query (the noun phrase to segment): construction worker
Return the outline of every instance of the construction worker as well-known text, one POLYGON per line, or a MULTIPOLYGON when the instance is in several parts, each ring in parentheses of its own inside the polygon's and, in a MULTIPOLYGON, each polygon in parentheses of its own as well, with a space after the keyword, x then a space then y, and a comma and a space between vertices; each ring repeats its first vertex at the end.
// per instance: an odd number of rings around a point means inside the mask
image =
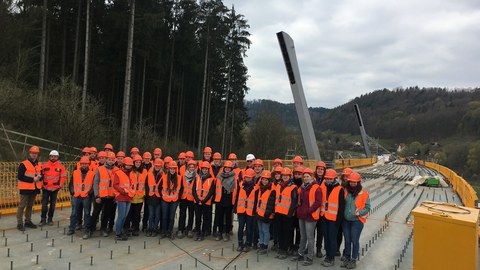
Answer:
POLYGON ((159 148, 155 148, 153 152, 153 158, 155 159, 159 158, 157 159, 161 159, 162 155, 162 150, 159 148))
POLYGON ((182 170, 184 173, 185 169, 185 168, 182 167, 185 167, 186 165, 186 160, 185 162, 186 157, 184 152, 180 152, 178 156, 178 160, 177 164, 179 168, 179 170, 178 170, 180 174, 182 173, 180 173, 182 170), (183 170, 181 169, 183 168, 183 170))
MULTIPOLYGON (((182 187, 181 179, 177 173, 178 169, 177 163, 174 161, 170 161, 168 165, 168 169, 167 173, 163 175, 162 180, 162 188, 161 195, 162 199, 161 204, 162 219, 161 226, 162 233, 161 238, 169 237, 174 240, 173 232, 175 213, 179 203, 180 194, 179 193, 182 187)), ((167 157, 164 159, 167 160, 167 157)))
POLYGON ((348 175, 347 179, 345 203, 345 210, 344 214, 343 227, 345 239, 345 249, 344 254, 341 259, 342 259, 341 267, 345 267, 348 269, 352 269, 356 267, 356 262, 359 252, 359 239, 370 210, 370 201, 368 192, 361 187, 361 175, 353 171, 348 175))
POLYGON ((130 156, 133 160, 134 156, 139 155, 140 155, 140 150, 136 147, 132 147, 130 151, 130 156))
POLYGON ((80 169, 76 169, 72 174, 69 187, 71 195, 73 193, 72 202, 72 210, 70 218, 70 223, 69 230, 67 235, 74 235, 78 219, 82 217, 82 209, 84 213, 86 227, 86 231, 84 237, 82 238, 87 239, 91 236, 89 232, 90 224, 91 194, 93 193, 93 189, 92 189, 95 173, 89 169, 90 162, 89 158, 84 156, 80 160, 79 162, 81 166, 80 169), (82 206, 80 209, 80 204, 82 206))
MULTIPOLYGON (((343 249, 343 253, 340 252, 340 246, 341 248, 343 237, 344 239, 343 232, 343 223, 339 225, 337 236, 337 249, 336 256, 339 256, 344 255, 345 252, 345 248, 343 249)), ((347 179, 351 172, 353 172, 352 169, 348 168, 345 168, 342 172, 341 176, 339 180, 340 185, 344 188, 346 188, 347 183, 347 179)))
POLYGON ((163 161, 164 161, 164 169, 167 173, 168 171, 170 163, 173 161, 173 158, 169 156, 166 156, 163 161))
POLYGON ((64 187, 67 178, 65 167, 60 163, 59 158, 59 154, 57 150, 52 150, 49 154, 49 161, 42 166, 43 183, 42 192, 42 205, 40 226, 49 225, 53 225, 53 218, 58 192, 58 191, 64 187), (47 220, 47 211, 48 213, 48 223, 47 220), (50 204, 50 207, 47 206, 50 204))
POLYGON ((119 168, 120 169, 122 168, 123 164, 123 160, 126 156, 124 152, 122 151, 118 151, 116 155, 116 159, 115 166, 119 168))
MULTIPOLYGON (((119 170, 118 168, 114 166, 115 162, 115 155, 112 151, 107 154, 106 162, 103 166, 99 166, 95 174, 93 187, 94 191, 94 198, 93 211, 89 231, 93 233, 96 228, 96 224, 100 214, 102 211, 101 222, 101 235, 106 238, 113 229, 113 224, 112 219, 115 215, 115 194, 113 186, 113 179, 115 172, 119 170)), ((124 166, 125 164, 125 158, 124 160, 124 166)))
POLYGON ((254 235, 253 222, 253 211, 255 200, 255 192, 258 187, 253 180, 255 173, 251 168, 244 170, 244 177, 243 181, 239 183, 238 191, 235 205, 233 210, 237 215, 239 225, 237 233, 238 244, 237 251, 242 252, 247 252, 251 250, 254 235), (244 229, 246 232, 246 241, 244 241, 244 229))
POLYGON ((233 227, 232 216, 233 210, 233 206, 236 200, 238 180, 236 174, 233 170, 233 164, 230 160, 224 161, 223 170, 217 176, 218 186, 222 186, 220 190, 216 190, 221 194, 219 200, 215 206, 215 220, 218 216, 218 234, 216 237, 217 242, 222 239, 226 242, 230 240, 230 233, 233 227))
POLYGON ((149 216, 147 234, 145 235, 153 237, 157 236, 159 231, 159 225, 161 217, 161 186, 160 186, 163 173, 163 161, 159 158, 154 161, 153 166, 148 172, 147 177, 146 194, 146 198, 145 202, 149 210, 149 216))
POLYGON ((114 149, 112 145, 107 143, 104 147, 104 151, 107 152, 112 151, 112 153, 114 149))
MULTIPOLYGON (((222 157, 220 153, 216 152, 213 155, 213 160, 211 164, 210 175, 211 173, 212 177, 216 178, 218 174, 222 172, 223 168, 223 166, 221 162, 222 157)), ((220 234, 218 230, 219 228, 219 224, 221 221, 219 220, 219 216, 215 215, 213 223, 213 236, 220 240, 221 238, 221 232, 220 234)), ((211 231, 211 223, 210 225, 207 231, 211 231)), ((215 202, 215 204, 215 210, 217 207, 215 202)), ((217 192, 219 193, 222 191, 220 190, 217 192)))
POLYGON ((133 166, 133 160, 128 157, 124 159, 124 167, 120 169, 113 172, 113 185, 115 196, 115 200, 117 203, 118 208, 118 212, 115 229, 115 233, 116 235, 115 240, 123 241, 128 240, 128 236, 123 229, 125 220, 130 208, 132 198, 136 193, 132 188, 132 184, 131 180, 129 176, 133 166))
MULTIPOLYGON (((150 152, 144 152, 142 156, 143 160, 142 166, 146 171, 147 173, 152 167, 153 162, 152 160, 152 156, 150 152)), ((149 212, 149 208, 148 208, 145 203, 142 220, 142 231, 145 232, 146 232, 148 226, 149 212)), ((133 205, 135 200, 135 198, 132 202, 133 205)))
POLYGON ((313 264, 315 237, 315 232, 316 224, 320 217, 320 209, 322 202, 322 192, 319 184, 315 181, 313 169, 307 168, 303 170, 303 183, 299 189, 299 202, 296 210, 296 214, 299 220, 300 233, 301 237, 297 256, 293 258, 293 261, 303 261, 302 265, 307 266, 313 264))
POLYGON ((100 151, 99 153, 98 151, 97 158, 98 158, 97 162, 97 166, 103 166, 105 163, 107 157, 107 153, 104 151, 100 151))
POLYGON ((134 192, 134 196, 132 198, 129 211, 124 223, 124 229, 128 235, 139 236, 140 228, 141 210, 142 210, 145 194, 145 185, 147 176, 147 172, 144 168, 142 157, 140 155, 136 155, 133 159, 134 165, 132 169, 128 175, 131 183, 131 187, 134 192))
POLYGON ((277 158, 275 158, 273 162, 271 170, 272 170, 272 173, 275 169, 275 168, 279 167, 283 167, 283 163, 281 159, 277 158))
POLYGON ((295 168, 299 166, 303 166, 303 159, 299 156, 295 156, 292 160, 292 167, 295 168))
POLYGON ((298 200, 297 187, 293 181, 291 170, 288 168, 284 168, 281 174, 282 176, 282 182, 276 186, 276 198, 274 222, 277 223, 279 238, 279 247, 277 256, 274 257, 282 260, 288 258, 288 249, 293 243, 293 229, 294 213, 298 200))
MULTIPOLYGON (((185 156, 185 164, 188 164, 188 162, 194 159, 194 153, 191 151, 186 151, 185 156)), ((179 171, 180 175, 184 175, 184 174, 186 170, 186 166, 181 166, 179 169, 179 171)))
MULTIPOLYGON (((323 222, 322 223, 321 219, 317 221, 316 232, 316 257, 321 258, 325 255, 322 253, 323 239, 323 230, 322 226, 323 222)), ((318 161, 316 165, 315 173, 315 177, 316 181, 320 186, 324 186, 325 185, 323 182, 324 176, 327 168, 326 164, 322 161, 318 161)))
POLYGON ((41 165, 38 161, 39 147, 33 145, 29 150, 29 157, 18 166, 17 182, 20 195, 20 200, 17 212, 17 229, 20 231, 25 231, 25 227, 32 228, 38 228, 31 220, 32 209, 35 199, 41 188, 42 184, 41 165), (25 224, 23 221, 23 216, 25 212, 25 224))
POLYGON ((203 161, 200 166, 200 170, 199 177, 195 179, 192 188, 192 193, 194 198, 195 204, 195 219, 196 241, 202 241, 204 237, 209 235, 211 229, 212 217, 212 202, 217 200, 221 194, 216 195, 216 180, 210 172, 212 167, 208 161, 203 161))
MULTIPOLYGON (((82 157, 85 156, 89 158, 90 156, 90 147, 84 147, 82 150, 82 157)), ((80 162, 77 162, 75 169, 80 169, 81 165, 80 162)), ((92 167, 91 170, 95 172, 92 167)))
POLYGON ((91 148, 90 146, 90 160, 92 161, 96 161, 97 159, 97 152, 98 152, 96 147, 92 146, 91 148))
POLYGON ((180 176, 182 180, 182 192, 180 202, 180 211, 179 216, 177 237, 181 239, 186 235, 190 238, 193 238, 193 227, 195 212, 195 204, 193 194, 193 186, 196 180, 197 182, 199 177, 197 173, 196 162, 190 159, 186 165, 186 171, 180 176), (187 211, 188 213, 188 224, 187 221, 187 211))
POLYGON ((253 163, 255 160, 255 156, 252 154, 247 154, 246 159, 246 167, 239 172, 238 177, 239 182, 242 182, 243 180, 243 175, 244 175, 246 170, 250 168, 251 169, 253 170, 253 163))
MULTIPOLYGON (((274 242, 272 247, 271 250, 274 251, 278 250, 279 241, 279 237, 280 237, 278 233, 277 223, 275 222, 271 222, 270 229, 270 234, 272 235, 273 241, 274 242)), ((272 183, 275 189, 282 181, 281 172, 282 174, 283 168, 284 167, 278 166, 277 165, 272 173, 273 176, 272 183)))
POLYGON ((334 266, 335 262, 335 257, 338 246, 337 245, 337 235, 339 226, 343 221, 345 205, 345 197, 344 190, 337 180, 337 174, 335 170, 331 169, 327 169, 324 178, 325 185, 321 186, 323 199, 322 199, 321 216, 323 212, 322 220, 324 223, 322 224, 326 254, 325 259, 321 264, 326 267, 334 266))
POLYGON ((283 172, 283 167, 279 166, 276 166, 274 170, 272 172, 273 178, 273 182, 275 185, 280 184, 281 180, 282 182, 281 175, 282 170, 283 172))
POLYGON ((254 211, 256 214, 257 223, 259 235, 259 248, 257 251, 258 254, 266 254, 268 249, 268 244, 270 240, 270 224, 273 219, 275 208, 276 191, 271 178, 271 172, 267 170, 264 170, 261 175, 261 179, 259 182, 259 187, 255 193, 255 206, 254 211))
POLYGON ((221 170, 223 165, 222 165, 221 161, 222 157, 220 153, 216 152, 213 155, 213 160, 211 164, 211 172, 213 173, 213 177, 216 177, 219 173, 221 170))
POLYGON ((255 173, 254 181, 256 185, 259 182, 261 175, 264 169, 263 167, 264 165, 262 160, 260 159, 255 159, 253 163, 253 169, 255 173))
POLYGON ((207 146, 207 147, 204 148, 203 152, 203 156, 202 161, 206 161, 210 163, 213 161, 212 154, 212 148, 207 146))
POLYGON ((142 156, 142 165, 144 169, 148 171, 152 166, 153 161, 152 160, 152 154, 149 152, 144 152, 142 156))
POLYGON ((236 175, 237 180, 238 180, 239 174, 241 170, 238 165, 237 160, 237 155, 234 153, 230 153, 228 156, 228 160, 232 162, 233 166, 232 168, 236 175))
MULTIPOLYGON (((295 214, 293 217, 293 221, 294 235, 293 242, 289 249, 289 254, 294 256, 297 255, 300 242, 300 230, 298 217, 295 214)), ((292 161, 292 163, 297 166, 293 166, 293 181, 297 187, 298 188, 300 188, 303 183, 303 173, 304 169, 300 164, 304 163, 303 162, 300 157, 299 158, 298 156, 293 159, 298 158, 301 160, 292 161)))

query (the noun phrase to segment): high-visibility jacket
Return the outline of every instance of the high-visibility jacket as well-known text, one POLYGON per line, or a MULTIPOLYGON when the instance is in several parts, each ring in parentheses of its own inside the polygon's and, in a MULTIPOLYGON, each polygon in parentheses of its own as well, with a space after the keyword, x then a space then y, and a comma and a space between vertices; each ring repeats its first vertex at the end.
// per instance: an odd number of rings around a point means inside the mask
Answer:
MULTIPOLYGON (((218 178, 217 177, 216 196, 216 202, 220 202, 223 194, 223 188, 221 180, 218 178)), ((235 205, 236 200, 238 191, 238 180, 237 176, 239 175, 235 175, 234 182, 234 187, 231 193, 232 193, 232 205, 235 205)))
POLYGON ((253 216, 253 211, 255 200, 255 193, 258 188, 259 187, 255 186, 248 196, 244 188, 243 187, 243 183, 244 182, 240 183, 240 187, 238 193, 238 200, 236 206, 236 212, 237 214, 241 214, 245 213, 250 216, 253 216))
MULTIPOLYGON (((264 217, 266 209, 267 209, 267 204, 271 194, 272 190, 273 189, 269 189, 260 194, 260 190, 258 193, 257 200, 256 212, 258 216, 263 217, 264 217)), ((270 219, 273 219, 274 214, 272 212, 268 218, 270 219)))
MULTIPOLYGON (((21 163, 25 166, 26 170, 24 174, 25 178, 26 177, 34 178, 36 175, 40 175, 41 173, 42 164, 39 162, 35 167, 29 160, 25 160, 21 163)), ((29 183, 30 182, 25 182, 19 179, 18 180, 18 189, 21 190, 30 190, 41 189, 42 187, 42 182, 40 181, 29 183)))
POLYGON ((152 197, 155 196, 159 198, 161 197, 160 188, 159 186, 161 182, 161 180, 157 182, 152 168, 148 171, 147 176, 148 181, 147 182, 149 190, 148 195, 148 196, 152 197))
POLYGON ((199 176, 197 173, 194 179, 190 182, 190 185, 187 181, 185 177, 185 174, 182 175, 183 191, 181 197, 182 200, 194 201, 193 190, 193 186, 197 181, 201 181, 199 176))
POLYGON ((115 167, 111 170, 110 171, 104 166, 100 166, 99 168, 98 166, 99 176, 99 197, 113 197, 115 196, 115 192, 113 186, 113 176, 115 172, 115 171, 120 170, 119 169, 115 167))
MULTIPOLYGON (((313 184, 309 191, 309 199, 308 204, 309 202, 309 207, 312 207, 315 202, 315 194, 317 190, 318 189, 320 188, 321 190, 321 186, 317 184, 313 184)), ((311 214, 314 220, 319 220, 322 206, 320 206, 311 214)), ((301 191, 299 188, 298 190, 299 196, 301 191)), ((323 205, 323 200, 322 203, 323 205)))
MULTIPOLYGON (((119 180, 119 185, 118 183, 119 188, 124 190, 127 194, 128 197, 133 198, 136 193, 136 192, 132 187, 132 182, 129 176, 127 176, 124 172, 120 170, 117 170, 113 173, 116 174, 119 180)), ((114 190, 114 194, 116 198, 122 194, 116 190, 114 190)))
MULTIPOLYGON (((196 194, 199 200, 202 201, 206 198, 213 184, 214 186, 215 184, 216 191, 218 186, 217 181, 218 183, 217 179, 212 177, 207 179, 202 183, 202 181, 200 177, 198 177, 195 182, 195 184, 196 194)), ((208 201, 203 204, 207 205, 211 205, 211 204, 214 199, 217 203, 217 198, 219 198, 215 193, 212 196, 208 201)), ((220 187, 221 189, 221 184, 220 187)))
MULTIPOLYGON (((356 213, 361 210, 365 208, 366 202, 369 197, 369 193, 365 190, 363 188, 358 194, 355 199, 355 201, 356 213)), ((366 223, 366 220, 369 214, 368 215, 368 211, 365 215, 359 215, 357 216, 360 221, 364 224, 366 223)), ((345 194, 345 198, 346 198, 348 193, 346 191, 345 194)))
POLYGON ((53 162, 49 161, 42 166, 43 184, 43 189, 47 190, 54 191, 59 189, 65 184, 67 175, 66 172, 65 168, 59 161, 53 162))
POLYGON ((275 213, 279 213, 284 215, 288 215, 292 206, 293 201, 292 198, 292 192, 296 192, 297 186, 294 184, 291 185, 286 187, 282 190, 281 191, 282 186, 277 184, 276 189, 276 196, 275 213))
POLYGON ((321 211, 323 211, 323 215, 327 220, 336 221, 339 208, 339 195, 340 191, 343 187, 339 185, 335 187, 334 187, 327 199, 327 196, 326 198, 327 190, 326 186, 324 187, 320 187, 322 188, 322 204, 321 211), (324 197, 325 200, 323 200, 324 197))
POLYGON ((95 173, 89 170, 86 175, 84 179, 82 179, 82 172, 79 170, 75 170, 73 173, 73 179, 74 197, 83 197, 83 198, 87 197, 92 188, 95 173))
POLYGON ((179 198, 179 193, 181 186, 181 178, 176 173, 176 179, 177 183, 176 188, 172 188, 175 186, 172 184, 168 188, 168 181, 169 173, 167 173, 162 176, 162 188, 161 193, 162 199, 166 202, 176 202, 179 198), (170 187, 170 193, 168 190, 170 187))
POLYGON ((132 170, 129 175, 132 182, 132 188, 135 192, 138 197, 143 198, 145 195, 145 184, 147 176, 147 172, 144 168, 140 174, 139 172, 137 177, 137 173, 132 170))

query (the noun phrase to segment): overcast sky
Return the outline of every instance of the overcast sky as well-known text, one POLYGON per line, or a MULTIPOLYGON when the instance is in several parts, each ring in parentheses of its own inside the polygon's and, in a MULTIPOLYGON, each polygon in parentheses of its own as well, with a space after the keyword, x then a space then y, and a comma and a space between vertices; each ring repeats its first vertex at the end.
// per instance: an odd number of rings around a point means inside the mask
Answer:
POLYGON ((277 32, 284 31, 290 35, 294 41, 302 79, 308 106, 334 108, 360 95, 378 89, 414 86, 425 87, 437 86, 453 88, 480 87, 480 0, 403 0, 399 1, 365 0, 223 0, 230 9, 233 3, 237 12, 244 15, 250 26, 252 44, 245 62, 249 70, 249 75, 247 100, 260 99, 270 99, 286 103, 294 101, 276 36, 277 32))

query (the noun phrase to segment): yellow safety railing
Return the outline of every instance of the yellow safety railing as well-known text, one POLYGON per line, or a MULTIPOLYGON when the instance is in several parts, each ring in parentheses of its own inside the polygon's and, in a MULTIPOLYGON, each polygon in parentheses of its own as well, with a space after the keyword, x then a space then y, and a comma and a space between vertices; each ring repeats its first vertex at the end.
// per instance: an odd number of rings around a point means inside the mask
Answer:
POLYGON ((459 176, 452 170, 444 166, 435 163, 429 162, 425 162, 425 166, 426 166, 435 170, 442 174, 445 178, 449 180, 452 185, 453 191, 455 191, 461 199, 464 205, 468 207, 476 207, 475 203, 478 199, 477 194, 470 184, 463 178, 459 176))
POLYGON ((375 158, 371 158, 351 159, 339 159, 335 160, 334 167, 336 169, 343 169, 348 167, 352 168, 357 167, 368 166, 373 164, 377 162, 377 157, 373 157, 375 158))

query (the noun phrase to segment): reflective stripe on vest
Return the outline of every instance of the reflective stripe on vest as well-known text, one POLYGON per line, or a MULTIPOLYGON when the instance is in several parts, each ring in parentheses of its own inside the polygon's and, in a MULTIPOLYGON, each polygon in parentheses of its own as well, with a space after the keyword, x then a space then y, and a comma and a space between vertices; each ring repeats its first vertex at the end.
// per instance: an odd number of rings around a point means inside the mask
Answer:
MULTIPOLYGON (((176 202, 179 198, 179 192, 181 185, 181 181, 180 177, 176 173, 177 186, 174 190, 173 188, 170 192, 168 192, 167 185, 167 178, 170 174, 164 174, 162 177, 162 189, 161 193, 162 195, 162 199, 166 202, 176 202)), ((172 189, 173 185, 171 185, 172 189)))
POLYGON ((253 210, 255 197, 255 193, 257 189, 256 185, 250 193, 248 197, 247 198, 246 192, 243 188, 243 183, 244 182, 240 183, 240 188, 238 194, 238 200, 236 208, 237 207, 236 212, 237 210, 237 214, 241 214, 245 213, 250 216, 253 216, 253 210))
MULTIPOLYGON (((270 189, 268 190, 267 190, 260 195, 260 191, 259 191, 257 199, 257 205, 256 212, 258 216, 263 217, 264 217, 268 202, 272 190, 270 189)), ((273 212, 269 217, 269 219, 272 219, 273 217, 273 212)))
MULTIPOLYGON (((205 180, 206 181, 202 183, 202 181, 200 177, 199 176, 196 180, 196 194, 200 201, 204 200, 207 196, 212 184, 212 180, 213 182, 215 178, 209 178, 205 180)), ((212 197, 206 202, 204 203, 207 205, 211 205, 212 201, 212 197)))
MULTIPOLYGON (((119 187, 124 190, 127 194, 128 197, 133 198, 134 194, 135 196, 135 192, 131 187, 131 180, 126 174, 119 170, 114 172, 117 176, 119 179, 119 187)), ((114 193, 115 197, 121 196, 119 192, 115 190, 114 193)))
POLYGON ((339 185, 335 187, 334 187, 327 199, 324 215, 327 220, 336 221, 338 212, 339 204, 339 196, 340 190, 343 188, 339 185))
POLYGON ((74 196, 77 197, 87 197, 89 192, 91 190, 93 183, 95 173, 91 171, 88 171, 85 177, 86 178, 82 180, 82 174, 80 170, 76 170, 73 172, 73 176, 74 196))
POLYGON ((181 199, 191 201, 193 202, 194 201, 193 192, 193 184, 194 184, 196 180, 194 179, 199 178, 198 173, 195 177, 190 183, 191 184, 187 183, 187 181, 185 176, 183 173, 182 177, 183 185, 183 192, 181 198, 181 199))
POLYGON ((161 197, 159 189, 159 185, 161 181, 157 181, 159 182, 157 184, 155 176, 151 170, 148 174, 148 178, 149 194, 147 194, 151 197, 155 196, 159 198, 161 197))
MULTIPOLYGON (((362 189, 357 196, 356 195, 355 202, 356 212, 364 209, 365 207, 366 202, 369 196, 368 192, 366 190, 362 189)), ((364 224, 366 223, 366 220, 369 214, 368 215, 368 211, 366 214, 361 216, 357 216, 360 221, 364 224)))
POLYGON ((99 168, 98 166, 99 176, 99 197, 111 197, 115 196, 115 192, 113 186, 113 174, 115 173, 115 169, 113 169, 109 172, 107 168, 104 166, 100 166, 99 168))
MULTIPOLYGON (((40 175, 41 171, 41 164, 39 161, 36 167, 28 160, 26 160, 21 163, 25 165, 26 170, 24 176, 33 178, 37 175, 40 175)), ((21 190, 31 190, 40 189, 42 186, 42 182, 40 181, 30 183, 19 180, 17 181, 18 185, 18 189, 21 190)))
POLYGON ((293 190, 297 188, 297 186, 293 184, 290 186, 285 187, 281 192, 281 185, 277 185, 276 196, 275 213, 279 213, 281 214, 288 215, 290 209, 292 205, 292 200, 291 195, 293 190))
POLYGON ((42 169, 43 175, 43 189, 53 191, 60 189, 61 180, 66 178, 66 175, 65 170, 59 161, 58 161, 54 163, 48 162, 44 165, 42 169), (49 168, 49 170, 45 169, 49 168))
POLYGON ((132 188, 135 192, 137 196, 143 198, 145 195, 145 184, 147 173, 148 172, 144 169, 142 172, 137 174, 136 172, 131 171, 130 173, 130 177, 132 184, 132 188))
MULTIPOLYGON (((321 185, 315 184, 314 184, 309 191, 309 206, 312 207, 315 201, 315 194, 318 188, 319 190, 320 186, 321 185)), ((318 220, 320 217, 320 210, 321 206, 318 208, 311 214, 314 220, 318 220)))

